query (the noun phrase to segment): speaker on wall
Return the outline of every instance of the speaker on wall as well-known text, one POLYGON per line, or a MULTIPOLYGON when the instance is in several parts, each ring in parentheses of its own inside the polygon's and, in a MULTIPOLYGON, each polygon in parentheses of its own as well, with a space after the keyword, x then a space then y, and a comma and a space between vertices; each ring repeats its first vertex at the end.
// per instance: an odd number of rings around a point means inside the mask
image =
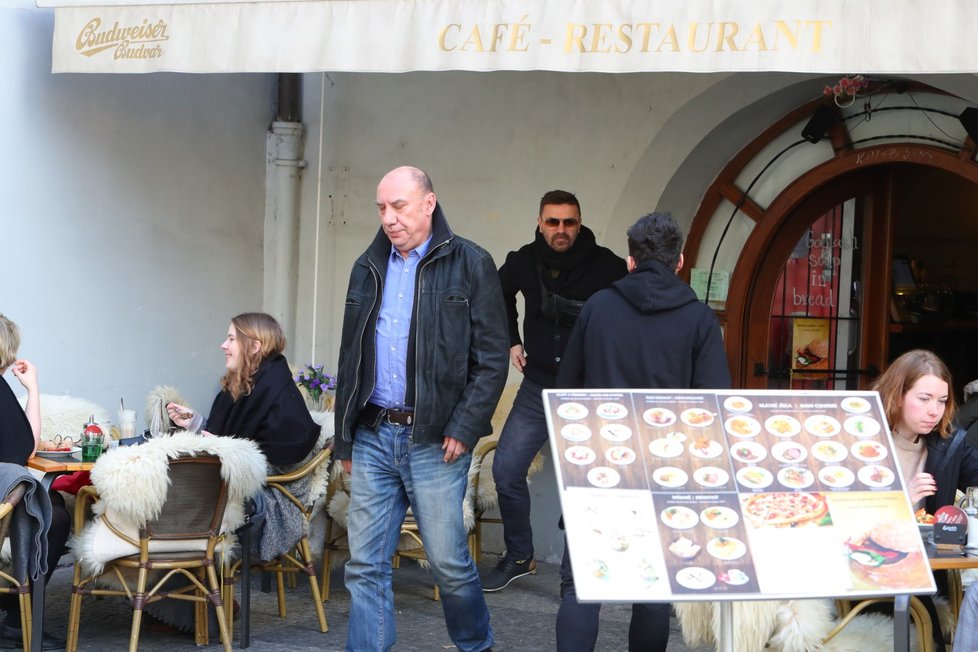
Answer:
POLYGON ((969 136, 974 141, 978 142, 978 108, 972 107, 968 107, 959 115, 959 120, 969 136))
POLYGON ((838 120, 838 115, 836 111, 828 106, 822 105, 815 112, 803 129, 801 136, 812 143, 816 143, 824 137, 829 128, 833 126, 838 120))

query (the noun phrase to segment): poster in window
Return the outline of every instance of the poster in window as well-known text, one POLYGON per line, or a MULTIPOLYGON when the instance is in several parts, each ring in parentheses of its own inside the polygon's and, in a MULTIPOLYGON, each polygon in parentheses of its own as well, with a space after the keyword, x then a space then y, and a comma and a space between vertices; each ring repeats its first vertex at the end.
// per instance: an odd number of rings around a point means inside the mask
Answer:
POLYGON ((830 319, 814 318, 795 318, 793 322, 792 341, 792 379, 806 380, 823 379, 828 378, 830 374, 821 371, 830 369, 830 341, 831 323, 830 319))

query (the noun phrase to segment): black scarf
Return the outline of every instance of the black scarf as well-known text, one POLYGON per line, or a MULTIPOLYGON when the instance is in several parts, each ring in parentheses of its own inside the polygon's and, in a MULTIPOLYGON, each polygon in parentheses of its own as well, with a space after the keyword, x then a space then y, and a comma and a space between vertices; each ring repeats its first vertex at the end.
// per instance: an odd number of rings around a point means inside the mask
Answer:
POLYGON ((269 463, 276 465, 297 463, 307 456, 318 438, 320 428, 312 419, 292 376, 285 357, 279 355, 262 362, 253 375, 254 385, 250 394, 241 397, 235 401, 228 392, 223 391, 218 394, 213 403, 205 429, 215 435, 233 436, 251 439, 258 444, 269 463))
POLYGON ((596 240, 594 234, 588 227, 581 225, 579 233, 573 244, 567 251, 561 252, 555 251, 544 238, 539 228, 536 230, 534 243, 536 251, 541 260, 546 267, 559 272, 569 269, 583 267, 585 262, 591 257, 596 245, 596 240))

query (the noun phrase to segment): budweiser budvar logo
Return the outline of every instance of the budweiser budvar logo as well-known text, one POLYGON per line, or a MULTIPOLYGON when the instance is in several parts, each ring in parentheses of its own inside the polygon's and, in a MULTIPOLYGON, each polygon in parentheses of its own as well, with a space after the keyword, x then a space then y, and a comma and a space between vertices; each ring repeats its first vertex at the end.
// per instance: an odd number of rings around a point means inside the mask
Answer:
POLYGON ((92 18, 82 29, 77 37, 75 47, 79 54, 90 57, 105 51, 112 50, 114 59, 146 59, 159 58, 164 53, 161 43, 168 40, 167 25, 162 19, 152 23, 145 18, 140 25, 120 26, 117 20, 110 28, 102 28, 102 18, 92 18))

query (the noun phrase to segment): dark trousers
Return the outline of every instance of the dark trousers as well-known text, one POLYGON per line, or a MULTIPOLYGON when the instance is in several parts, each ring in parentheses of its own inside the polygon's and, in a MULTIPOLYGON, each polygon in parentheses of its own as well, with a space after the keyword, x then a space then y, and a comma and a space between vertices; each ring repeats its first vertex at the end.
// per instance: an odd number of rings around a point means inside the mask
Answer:
MULTIPOLYGON (((561 601, 557 616, 556 635, 558 652, 591 652, 595 648, 599 627, 600 603, 580 603, 577 599, 567 546, 565 541, 565 549, 561 565, 561 601)), ((665 652, 668 645, 671 605, 667 603, 633 603, 628 636, 629 652, 665 652)))
POLYGON ((519 560, 532 558, 534 552, 532 530, 530 521, 531 505, 526 477, 533 459, 548 439, 548 432, 541 393, 545 387, 524 378, 514 400, 513 406, 500 435, 498 444, 493 456, 492 470, 498 498, 498 507, 503 524, 504 540, 507 558, 519 560))
MULTIPOLYGON (((60 492, 50 490, 51 507, 51 522, 48 532, 48 551, 47 562, 48 568, 45 578, 45 582, 49 581, 56 569, 58 562, 65 551, 70 532, 70 517, 67 511, 64 500, 60 492)), ((9 594, 0 596, 0 605, 7 613, 4 624, 14 627, 20 628, 20 607, 16 596, 9 594)))

